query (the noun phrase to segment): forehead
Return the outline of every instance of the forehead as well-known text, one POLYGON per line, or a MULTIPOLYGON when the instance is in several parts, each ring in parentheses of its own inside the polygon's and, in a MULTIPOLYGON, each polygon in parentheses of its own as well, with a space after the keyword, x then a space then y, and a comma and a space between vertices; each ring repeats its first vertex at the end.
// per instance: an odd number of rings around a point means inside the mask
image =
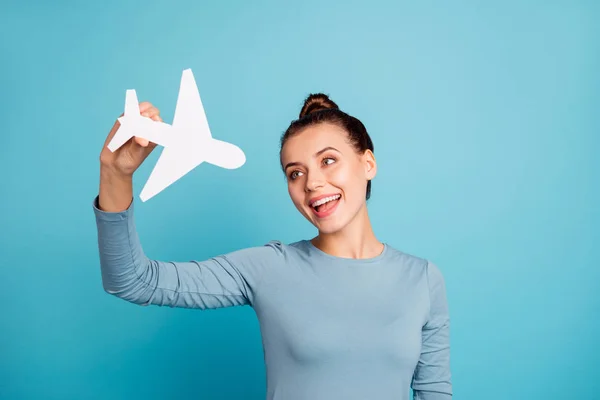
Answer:
POLYGON ((341 128, 336 125, 328 123, 321 123, 315 125, 309 126, 287 140, 282 150, 282 159, 283 163, 302 160, 313 157, 315 153, 326 147, 333 147, 343 153, 351 150, 351 146, 348 141, 347 133, 341 128))

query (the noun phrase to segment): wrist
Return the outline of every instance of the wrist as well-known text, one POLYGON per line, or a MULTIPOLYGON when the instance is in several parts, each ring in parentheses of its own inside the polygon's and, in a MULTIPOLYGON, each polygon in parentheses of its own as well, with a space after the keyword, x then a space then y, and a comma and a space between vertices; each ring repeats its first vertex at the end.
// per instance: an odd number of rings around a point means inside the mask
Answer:
POLYGON ((132 189, 132 175, 124 174, 117 171, 113 168, 109 166, 101 166, 100 177, 99 199, 98 204, 101 210, 109 212, 120 212, 126 210, 131 204, 133 196, 132 189))
POLYGON ((100 163, 100 176, 101 180, 108 181, 122 181, 126 182, 128 181, 132 181, 132 174, 127 174, 120 171, 112 165, 108 164, 100 163))

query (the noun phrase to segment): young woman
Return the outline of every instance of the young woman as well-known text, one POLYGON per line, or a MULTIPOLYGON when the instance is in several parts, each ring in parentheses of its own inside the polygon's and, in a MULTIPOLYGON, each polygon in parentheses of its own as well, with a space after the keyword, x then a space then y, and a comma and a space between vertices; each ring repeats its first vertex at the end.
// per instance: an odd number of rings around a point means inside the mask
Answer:
MULTIPOLYGON (((377 169, 372 142, 363 124, 357 119, 343 112, 324 94, 315 94, 307 98, 298 119, 291 124, 282 137, 280 158, 287 180, 289 194, 296 207, 319 231, 313 239, 286 244, 277 241, 200 261, 184 262, 166 262, 147 258, 136 232, 133 211, 132 175, 156 145, 137 137, 112 154, 106 147, 119 126, 117 121, 108 137, 100 157, 101 169, 99 196, 93 202, 97 225, 103 286, 108 293, 135 304, 205 309, 244 305, 252 306, 259 320, 265 355, 268 399, 408 399, 411 386, 415 399, 446 400, 452 397, 450 365, 449 318, 444 279, 439 269, 429 261, 400 251, 378 240, 371 227, 366 204, 377 169)), ((141 114, 160 121, 159 111, 148 102, 140 104, 141 114)))

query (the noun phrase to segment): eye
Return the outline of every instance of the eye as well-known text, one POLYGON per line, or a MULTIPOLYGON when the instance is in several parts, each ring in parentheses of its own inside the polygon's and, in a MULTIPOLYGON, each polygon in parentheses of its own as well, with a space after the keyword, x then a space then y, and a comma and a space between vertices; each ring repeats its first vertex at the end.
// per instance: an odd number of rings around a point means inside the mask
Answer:
POLYGON ((333 163, 337 161, 333 158, 331 157, 327 157, 323 159, 323 163, 326 165, 332 164, 333 163))
POLYGON ((303 172, 296 170, 292 172, 289 176, 291 180, 292 180, 296 179, 299 175, 300 174, 303 172))

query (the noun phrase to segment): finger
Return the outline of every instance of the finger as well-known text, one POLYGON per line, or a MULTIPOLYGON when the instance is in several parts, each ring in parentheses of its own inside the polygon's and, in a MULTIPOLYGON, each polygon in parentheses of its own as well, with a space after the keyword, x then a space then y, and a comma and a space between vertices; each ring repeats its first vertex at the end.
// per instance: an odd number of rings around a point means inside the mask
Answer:
POLYGON ((160 110, 157 108, 153 106, 149 106, 151 107, 144 108, 143 111, 140 111, 141 115, 147 117, 151 118, 155 115, 160 115, 160 110))
MULTIPOLYGON (((153 143, 146 139, 139 137, 135 137, 135 139, 134 139, 136 143, 143 147, 149 147, 149 145, 153 145, 154 148, 157 144, 153 143)), ((156 108, 156 113, 144 113, 148 115, 143 115, 150 118, 155 121, 162 122, 162 118, 158 115, 158 111, 156 108)))
MULTIPOLYGON (((139 105, 140 113, 143 115, 154 119, 161 112, 149 102, 140 102, 139 105)), ((114 124, 105 141, 104 147, 108 146, 108 145, 120 127, 120 123, 117 118, 114 124)), ((147 147, 150 142, 146 139, 135 137, 134 140, 136 143, 143 147, 147 147)), ((125 115, 123 113, 118 117, 122 117, 125 115)))
POLYGON ((142 147, 147 147, 149 143, 150 142, 146 139, 139 137, 134 137, 135 142, 142 147))
POLYGON ((141 138, 136 138, 131 149, 133 156, 141 162, 142 162, 146 159, 156 146, 156 144, 141 138), (138 145, 138 140, 143 140, 145 145, 138 145))
POLYGON ((154 107, 152 103, 145 101, 147 102, 143 102, 139 103, 139 107, 140 113, 144 113, 145 112, 149 109, 153 107, 154 107))
POLYGON ((145 117, 152 118, 157 115, 160 115, 160 111, 155 107, 151 107, 142 113, 141 115, 145 117))

